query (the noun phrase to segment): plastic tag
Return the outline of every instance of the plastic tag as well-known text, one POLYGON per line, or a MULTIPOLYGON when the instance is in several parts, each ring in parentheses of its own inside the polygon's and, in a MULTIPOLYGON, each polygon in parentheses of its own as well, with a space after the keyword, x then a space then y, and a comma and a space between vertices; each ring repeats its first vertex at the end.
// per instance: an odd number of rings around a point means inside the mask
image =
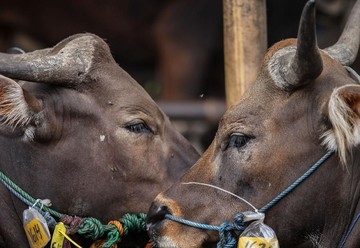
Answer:
POLYGON ((63 248, 63 245, 65 237, 63 234, 66 233, 66 229, 65 225, 61 222, 59 222, 55 227, 51 242, 51 248, 63 248))
POLYGON ((277 242, 277 238, 276 240, 257 237, 240 237, 238 244, 238 248, 270 248, 279 247, 277 246, 276 246, 271 245, 275 242, 277 242))
POLYGON ((279 245, 278 240, 275 233, 273 229, 270 228, 270 227, 263 223, 263 219, 255 221, 254 221, 243 231, 244 232, 240 235, 238 243, 238 248, 279 248, 279 245))
POLYGON ((35 209, 30 207, 29 209, 24 210, 23 215, 23 225, 31 248, 43 248, 50 240, 50 234, 46 221, 42 215, 35 209))
POLYGON ((265 217, 265 214, 264 213, 249 211, 245 211, 244 213, 243 211, 244 218, 244 222, 247 222, 255 220, 259 220, 263 221, 265 217))

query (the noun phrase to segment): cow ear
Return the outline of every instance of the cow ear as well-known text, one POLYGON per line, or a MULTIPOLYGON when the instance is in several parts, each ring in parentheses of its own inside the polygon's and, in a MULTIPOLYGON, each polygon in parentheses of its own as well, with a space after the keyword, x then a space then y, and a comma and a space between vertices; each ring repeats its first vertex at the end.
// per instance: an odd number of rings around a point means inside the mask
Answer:
POLYGON ((0 75, 0 122, 2 126, 2 131, 7 130, 6 128, 11 128, 12 132, 22 130, 27 137, 33 139, 33 132, 34 127, 30 127, 35 124, 36 113, 39 112, 42 107, 41 101, 22 89, 18 83, 11 79, 0 75))
POLYGON ((347 156, 353 147, 360 143, 360 86, 356 85, 345 85, 334 90, 330 98, 329 105, 329 118, 332 125, 332 130, 325 135, 325 143, 330 149, 337 150, 341 160, 346 165, 347 156))

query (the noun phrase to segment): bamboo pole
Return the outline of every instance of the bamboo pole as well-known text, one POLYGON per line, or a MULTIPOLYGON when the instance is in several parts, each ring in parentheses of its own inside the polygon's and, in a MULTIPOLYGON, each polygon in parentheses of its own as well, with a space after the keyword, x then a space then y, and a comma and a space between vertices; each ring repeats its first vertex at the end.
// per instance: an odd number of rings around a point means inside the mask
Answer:
POLYGON ((228 107, 236 103, 249 85, 255 81, 261 66, 263 57, 266 51, 267 47, 266 9, 266 4, 265 0, 223 0, 224 28, 225 83, 226 101, 228 107))

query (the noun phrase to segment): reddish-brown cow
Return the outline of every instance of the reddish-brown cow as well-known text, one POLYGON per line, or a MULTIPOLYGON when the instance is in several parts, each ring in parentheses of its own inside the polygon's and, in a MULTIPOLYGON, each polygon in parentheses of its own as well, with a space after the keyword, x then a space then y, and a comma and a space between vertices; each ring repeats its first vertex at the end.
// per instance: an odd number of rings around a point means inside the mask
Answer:
POLYGON ((235 214, 250 210, 254 211, 249 205, 232 196, 214 188, 188 182, 206 183, 220 187, 245 199, 257 208, 264 206, 298 178, 328 151, 336 151, 309 178, 266 211, 265 223, 275 230, 281 247, 360 247, 360 223, 354 222, 355 229, 346 236, 348 229, 360 214, 360 154, 359 150, 360 134, 360 92, 359 77, 343 65, 349 65, 355 60, 359 46, 360 34, 360 1, 357 2, 341 37, 334 46, 321 50, 317 46, 314 21, 315 16, 313 0, 305 6, 300 23, 298 38, 281 41, 270 48, 265 57, 262 68, 257 80, 236 105, 229 109, 221 120, 218 131, 212 143, 205 153, 181 180, 167 191, 158 195, 148 213, 148 232, 159 247, 197 247, 214 245, 220 240, 219 235, 214 231, 201 230, 187 225, 175 222, 172 216, 217 226, 226 221, 232 221, 235 214))

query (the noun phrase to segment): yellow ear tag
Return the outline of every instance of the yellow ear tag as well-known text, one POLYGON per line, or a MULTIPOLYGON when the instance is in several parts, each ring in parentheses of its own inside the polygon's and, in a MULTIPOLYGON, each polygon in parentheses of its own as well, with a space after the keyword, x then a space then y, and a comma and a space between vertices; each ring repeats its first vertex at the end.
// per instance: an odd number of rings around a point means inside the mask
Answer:
POLYGON ((270 239, 259 237, 240 237, 238 244, 238 248, 273 248, 278 247, 277 239, 270 239))
POLYGON ((50 240, 50 234, 46 221, 42 215, 35 209, 34 208, 30 208, 23 211, 23 225, 31 248, 42 248, 46 246, 46 245, 50 240))
POLYGON ((51 248, 63 248, 63 245, 65 237, 63 234, 66 233, 66 229, 65 225, 61 222, 59 222, 55 227, 51 242, 51 248))

